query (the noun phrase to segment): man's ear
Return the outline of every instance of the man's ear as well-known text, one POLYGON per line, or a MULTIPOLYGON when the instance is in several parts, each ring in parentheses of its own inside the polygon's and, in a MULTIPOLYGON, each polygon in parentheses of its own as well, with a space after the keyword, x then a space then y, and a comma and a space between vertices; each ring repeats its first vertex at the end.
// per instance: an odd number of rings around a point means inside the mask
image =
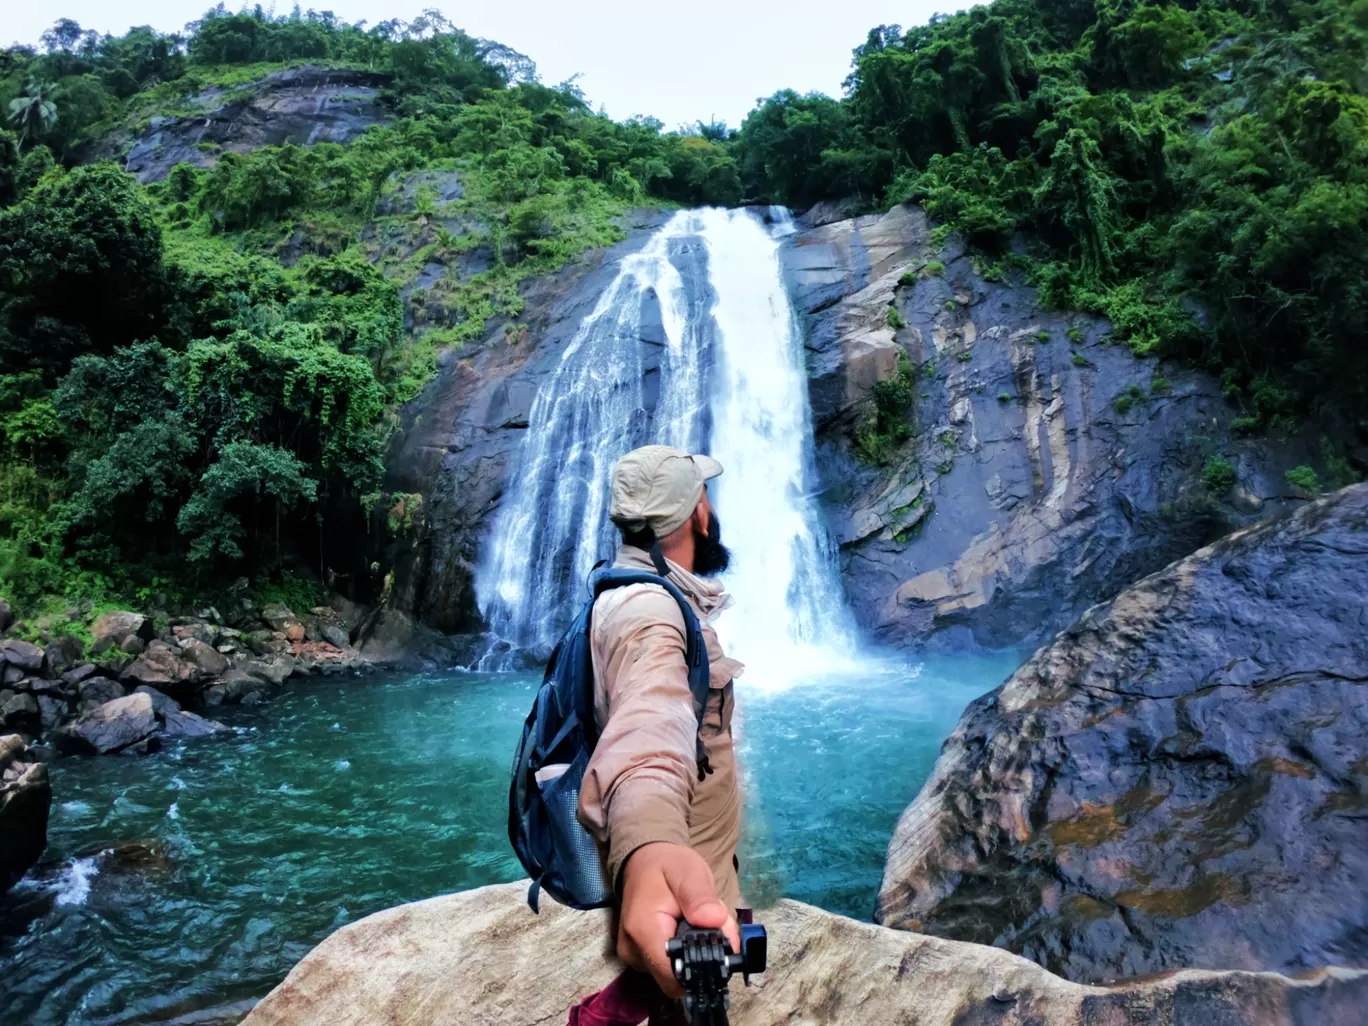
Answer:
POLYGON ((709 508, 706 502, 701 501, 696 507, 692 518, 696 529, 698 533, 706 536, 709 529, 709 508))

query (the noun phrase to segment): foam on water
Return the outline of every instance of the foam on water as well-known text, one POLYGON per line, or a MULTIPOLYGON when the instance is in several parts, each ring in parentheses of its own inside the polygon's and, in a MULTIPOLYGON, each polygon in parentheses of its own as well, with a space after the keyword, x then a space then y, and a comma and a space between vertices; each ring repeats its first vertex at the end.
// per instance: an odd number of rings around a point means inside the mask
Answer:
POLYGON ((92 882, 99 872, 98 856, 74 859, 64 870, 56 885, 55 905, 67 907, 78 907, 84 905, 89 895, 92 882))

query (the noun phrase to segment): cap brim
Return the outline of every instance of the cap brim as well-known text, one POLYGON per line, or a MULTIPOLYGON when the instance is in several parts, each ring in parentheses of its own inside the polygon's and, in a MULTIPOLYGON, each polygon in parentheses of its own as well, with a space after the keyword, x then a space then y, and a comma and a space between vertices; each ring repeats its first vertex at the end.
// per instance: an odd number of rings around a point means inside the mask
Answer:
POLYGON ((690 457, 699 468, 705 481, 720 476, 723 472, 723 467, 718 461, 706 455, 695 454, 690 457))

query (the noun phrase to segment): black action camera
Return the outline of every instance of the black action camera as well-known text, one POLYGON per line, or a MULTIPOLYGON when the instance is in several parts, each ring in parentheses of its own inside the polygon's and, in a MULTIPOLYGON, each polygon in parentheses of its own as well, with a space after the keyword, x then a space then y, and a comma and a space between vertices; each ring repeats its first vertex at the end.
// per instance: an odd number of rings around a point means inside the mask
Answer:
POLYGON ((746 924, 739 926, 741 951, 735 954, 721 930, 695 927, 681 919, 676 936, 668 942, 666 950, 674 975, 685 991, 683 1002, 684 1012, 691 1026, 728 1026, 729 983, 732 976, 740 972, 748 986, 750 975, 765 971, 767 956, 767 935, 763 925, 746 924))

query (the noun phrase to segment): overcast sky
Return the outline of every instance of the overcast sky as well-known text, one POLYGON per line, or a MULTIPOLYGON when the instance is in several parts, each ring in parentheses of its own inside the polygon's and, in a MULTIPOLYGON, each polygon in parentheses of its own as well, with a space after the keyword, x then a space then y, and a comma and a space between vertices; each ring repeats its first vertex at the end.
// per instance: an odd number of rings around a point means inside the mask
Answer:
MULTIPOLYGON (((784 88, 839 95, 854 47, 863 42, 869 29, 882 23, 920 24, 938 10, 954 10, 971 4, 950 0, 684 0, 680 3, 640 0, 468 0, 460 4, 374 0, 319 0, 318 9, 330 9, 345 21, 410 19, 424 7, 439 6, 452 22, 473 35, 503 42, 536 60, 543 81, 554 85, 577 73, 589 100, 616 118, 648 113, 670 126, 714 117, 736 127, 758 98, 784 88)), ((162 31, 176 30, 200 16, 211 0, 0 0, 0 40, 34 44, 57 17, 69 17, 103 33, 122 33, 133 25, 149 24, 162 31)), ((276 10, 286 13, 291 5, 281 1, 276 10)))

